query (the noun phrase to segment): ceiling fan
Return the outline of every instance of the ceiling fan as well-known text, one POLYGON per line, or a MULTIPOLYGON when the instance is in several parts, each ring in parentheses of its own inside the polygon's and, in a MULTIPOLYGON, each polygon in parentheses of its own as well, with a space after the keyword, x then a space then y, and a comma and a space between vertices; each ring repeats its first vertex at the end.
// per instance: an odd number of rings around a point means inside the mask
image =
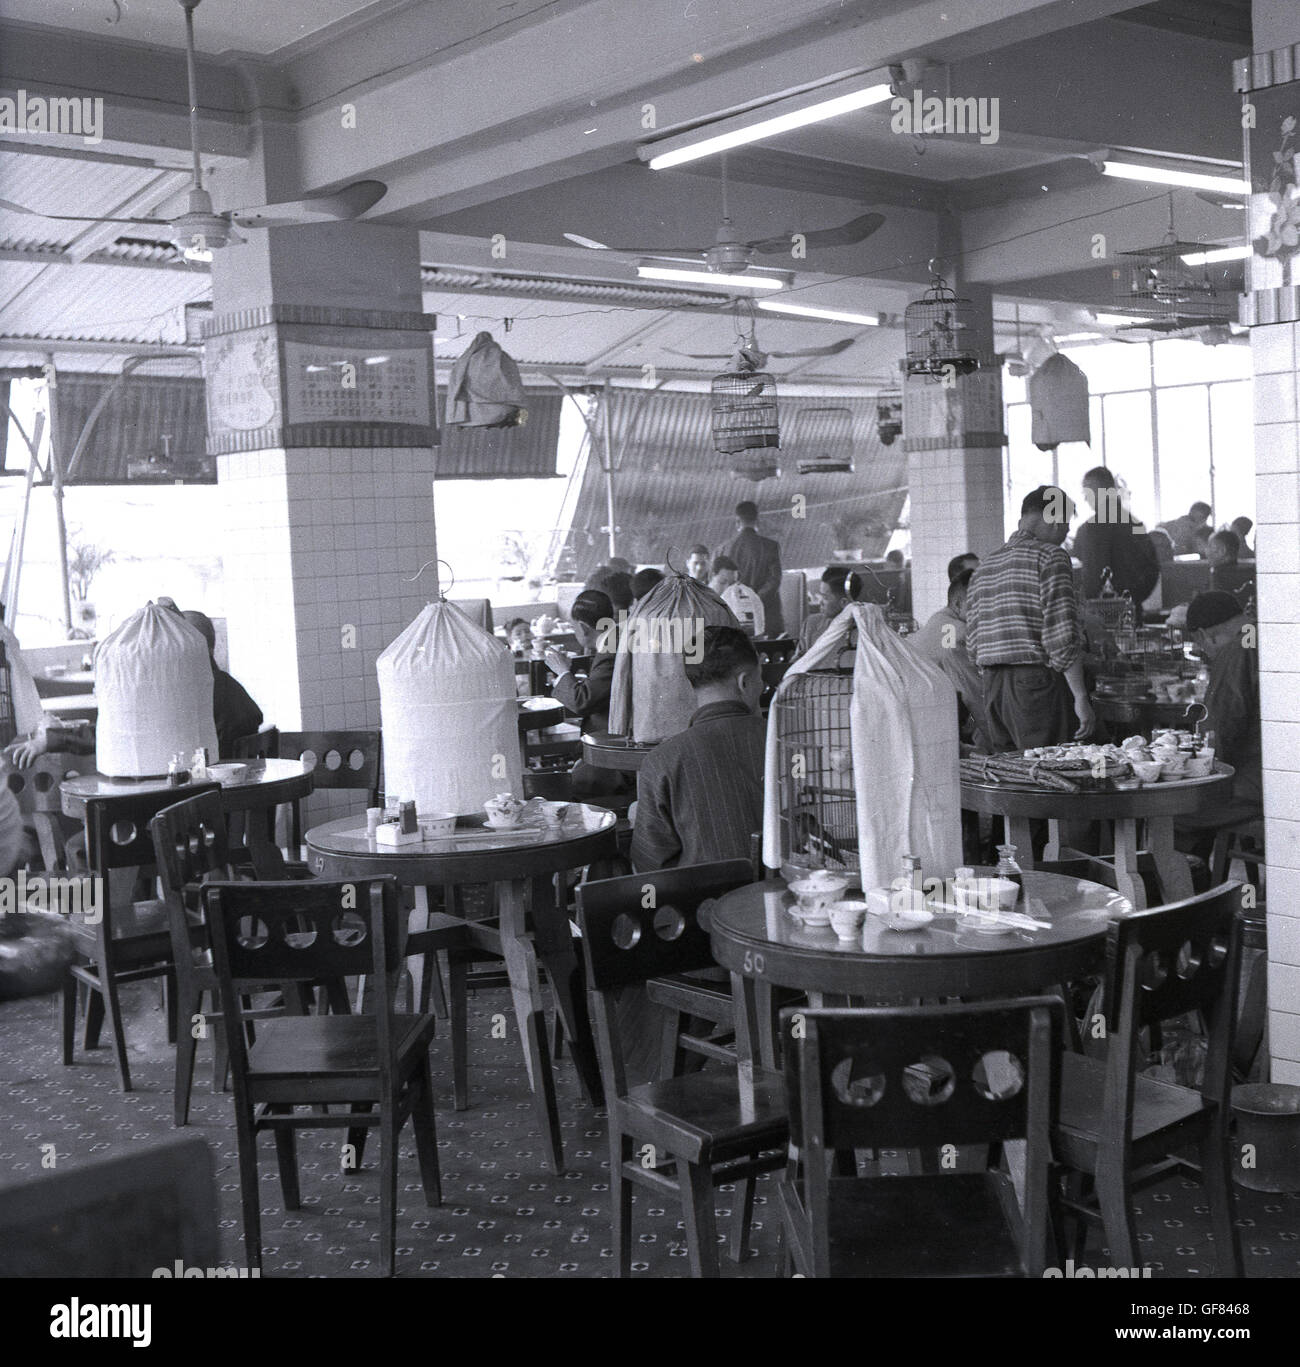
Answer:
MULTIPOLYGON (((826 345, 787 351, 764 351, 757 348, 753 332, 744 343, 744 348, 755 360, 754 369, 759 369, 769 359, 787 359, 831 356, 838 355, 852 345, 856 338, 845 338, 826 345)), ((722 353, 691 353, 665 347, 670 354, 697 360, 730 360, 738 354, 737 349, 722 353)))
MULTIPOLYGON (((583 235, 567 232, 562 235, 569 241, 584 248, 634 257, 649 257, 698 264, 701 258, 709 271, 720 273, 742 272, 754 265, 754 255, 789 255, 792 248, 792 233, 745 241, 735 228, 729 213, 725 153, 721 159, 722 218, 712 245, 700 247, 613 247, 583 235)), ((873 212, 861 215, 837 227, 811 230, 801 233, 806 248, 849 246, 863 242, 884 224, 885 216, 873 212)))
POLYGON ((196 67, 193 14, 202 0, 177 0, 185 12, 187 69, 193 182, 189 190, 186 212, 172 219, 118 215, 88 216, 43 213, 6 199, 0 199, 1 209, 43 218, 69 222, 133 224, 167 228, 172 241, 188 260, 209 261, 213 250, 245 240, 233 231, 234 225, 246 228, 264 228, 356 219, 385 196, 387 185, 377 180, 359 180, 337 190, 306 195, 298 200, 215 213, 209 192, 204 188, 199 149, 196 67))

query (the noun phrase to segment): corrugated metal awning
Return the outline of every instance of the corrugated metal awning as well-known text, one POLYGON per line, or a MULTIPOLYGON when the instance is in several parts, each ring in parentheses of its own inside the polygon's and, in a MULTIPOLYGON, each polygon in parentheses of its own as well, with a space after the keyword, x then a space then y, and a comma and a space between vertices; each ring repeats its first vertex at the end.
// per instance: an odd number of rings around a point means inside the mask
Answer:
POLYGON ((556 473, 561 408, 564 398, 562 393, 528 390, 527 421, 522 426, 505 429, 469 428, 444 425, 441 429, 441 443, 436 456, 435 480, 555 477, 556 473))
MULTIPOLYGON (((744 459, 717 454, 712 445, 708 394, 615 389, 612 394, 615 495, 619 553, 633 562, 682 564, 691 545, 703 542, 715 554, 735 537, 734 506, 750 499, 761 509, 760 531, 782 543, 782 563, 789 568, 826 564, 837 549, 860 549, 872 556, 882 554, 906 498, 906 462, 901 440, 886 448, 877 438, 875 398, 780 398, 781 449, 752 453, 779 465, 779 476, 756 483, 732 472, 744 459), (844 450, 844 409, 851 415, 853 473, 798 473, 797 461, 827 449, 827 438, 833 435, 837 452, 844 450)), ((605 476, 594 457, 588 465, 574 518, 571 540, 582 573, 607 558, 605 476)))

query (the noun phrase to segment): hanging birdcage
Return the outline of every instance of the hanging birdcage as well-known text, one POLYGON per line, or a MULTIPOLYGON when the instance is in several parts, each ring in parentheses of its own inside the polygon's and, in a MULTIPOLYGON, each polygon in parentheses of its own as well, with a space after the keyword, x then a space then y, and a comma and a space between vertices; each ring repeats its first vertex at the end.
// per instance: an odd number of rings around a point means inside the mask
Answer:
POLYGON ((952 374, 966 374, 978 369, 979 358, 973 342, 973 303, 958 297, 937 273, 922 298, 909 304, 904 311, 906 347, 905 369, 908 375, 940 378, 952 374))
POLYGON ((769 374, 742 368, 716 376, 712 381, 711 390, 712 431, 715 448, 720 453, 729 454, 752 449, 780 447, 776 380, 769 374))
POLYGON ((810 407, 799 410, 795 415, 793 445, 797 454, 796 467, 799 474, 853 472, 853 415, 850 409, 843 407, 810 407))
POLYGON ((903 395, 901 389, 885 389, 878 393, 876 401, 876 425, 878 437, 883 446, 891 446, 903 430, 903 395))
POLYGON ((857 818, 850 729, 855 645, 841 652, 837 665, 787 677, 772 702, 771 715, 776 731, 780 780, 779 821, 782 875, 789 881, 817 870, 856 871, 859 867, 857 818))
POLYGON ((1117 306, 1134 311, 1133 328, 1172 331, 1180 328, 1235 320, 1237 316, 1237 294, 1226 282, 1224 266, 1213 268, 1203 259, 1209 249, 1203 244, 1178 240, 1174 223, 1173 196, 1169 196, 1169 224, 1165 239, 1159 246, 1117 253, 1124 261, 1112 273, 1115 285, 1113 299, 1117 306), (1221 287, 1216 287, 1214 275, 1221 276, 1221 287))

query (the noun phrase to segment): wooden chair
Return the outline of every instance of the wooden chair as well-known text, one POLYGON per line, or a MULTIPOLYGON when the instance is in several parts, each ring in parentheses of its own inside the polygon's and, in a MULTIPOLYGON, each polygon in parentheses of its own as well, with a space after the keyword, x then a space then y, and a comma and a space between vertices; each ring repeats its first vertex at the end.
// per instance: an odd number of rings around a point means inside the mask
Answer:
MULTIPOLYGON (((1101 1222, 1114 1267, 1137 1267, 1137 1240, 1130 1200, 1132 1193, 1178 1170, 1198 1174, 1208 1196, 1220 1275, 1241 1276, 1242 1264, 1235 1218, 1228 1135, 1236 997, 1241 949, 1241 884, 1229 883, 1196 897, 1125 917, 1109 926, 1103 1018, 1107 1025, 1108 1047, 1104 1061, 1070 1053, 1064 1057, 1059 1125, 1054 1136, 1058 1163, 1089 1180, 1097 1193, 1095 1203, 1075 1193, 1063 1203, 1080 1218, 1101 1222), (1199 1090, 1141 1075, 1139 1031, 1192 1012, 1200 1012, 1208 1023, 1208 1046, 1199 1090), (1199 1148, 1199 1168, 1176 1155, 1193 1144, 1199 1148)), ((1082 1256, 1086 1227, 1081 1227, 1075 1256, 1082 1256)))
MULTIPOLYGON (((232 744, 230 758, 235 761, 253 761, 279 758, 280 731, 274 725, 266 725, 257 732, 240 738, 232 744)), ((240 873, 246 876, 255 876, 248 846, 247 829, 248 813, 232 813, 228 819, 227 827, 232 861, 240 873)), ((269 841, 272 846, 276 845, 276 826, 278 807, 267 808, 265 816, 269 841)))
POLYGON ((138 870, 154 866, 154 850, 148 824, 161 808, 200 793, 219 792, 219 785, 204 784, 87 800, 84 823, 88 865, 99 892, 99 917, 92 922, 83 914, 68 917, 87 962, 72 964, 62 988, 62 1048, 64 1065, 73 1064, 78 985, 88 990, 85 1048, 96 1047, 105 1014, 109 1022, 121 1090, 132 1090, 119 995, 120 984, 154 977, 166 978, 168 1042, 176 1041, 176 996, 171 941, 164 902, 154 899, 134 902, 132 891, 138 870))
POLYGON ((353 881, 210 883, 202 891, 230 1050, 247 1262, 261 1267, 260 1195, 257 1165, 257 1136, 266 1129, 274 1133, 285 1209, 300 1208, 295 1134, 301 1129, 345 1128, 359 1168, 367 1129, 380 1130, 380 1259, 384 1276, 394 1268, 399 1135, 408 1117, 412 1122, 427 1205, 441 1203, 430 1051, 437 1020, 431 1015, 396 1015, 392 993, 402 962, 398 891, 393 879, 353 881), (246 1044, 243 992, 268 980, 310 982, 366 972, 375 975, 375 1015, 286 1016, 259 1023, 255 1044, 246 1044), (349 1104, 351 1113, 296 1113, 297 1106, 349 1104))
POLYGON ((0 1189, 0 1276, 72 1279, 149 1278, 161 1267, 173 1277, 177 1260, 186 1268, 214 1268, 221 1257, 213 1157, 205 1139, 190 1135, 147 1146, 132 1146, 126 1153, 63 1166, 18 1185, 0 1189))
POLYGON ((275 758, 279 758, 279 747, 280 731, 274 726, 266 726, 257 732, 236 740, 231 747, 233 760, 242 761, 275 758))
POLYGON ((849 1009, 787 1008, 781 1015, 792 1146, 799 1158, 778 1188, 783 1237, 797 1273, 823 1277, 1040 1277, 1047 1263, 1051 1222, 1050 1137, 1055 1111, 1063 1007, 1055 997, 1037 997, 959 1005, 849 1009), (937 1165, 918 1175, 831 1176, 832 1158, 859 1150, 920 1148, 939 1155, 937 1165), (1025 1139, 1024 1210, 1021 1214, 1010 1176, 997 1169, 1005 1141, 1025 1139), (988 1166, 979 1171, 946 1171, 961 1146, 990 1146, 988 1166))
MULTIPOLYGON (((278 758, 314 762, 313 777, 314 791, 331 790, 364 790, 366 807, 379 806, 382 743, 380 730, 280 731, 278 758)), ((290 851, 293 858, 301 857, 302 841, 301 802, 292 802, 290 851)))
POLYGON ((71 871, 67 843, 76 832, 76 824, 62 815, 60 784, 65 779, 95 772, 94 756, 51 751, 39 756, 27 769, 11 769, 6 776, 7 784, 25 810, 29 804, 45 870, 51 874, 66 874, 71 871))
POLYGON ((750 879, 748 861, 739 860, 667 870, 579 885, 577 899, 589 994, 609 1118, 613 1225, 617 1276, 630 1275, 632 1182, 681 1200, 692 1276, 719 1276, 713 1190, 718 1185, 735 1181, 731 1253, 734 1262, 747 1257, 755 1175, 783 1167, 788 1132, 779 1075, 756 1069, 754 1112, 743 1112, 737 1074, 733 1069, 696 1072, 629 1087, 615 1001, 619 989, 713 964, 708 937, 698 921, 701 905, 750 879))

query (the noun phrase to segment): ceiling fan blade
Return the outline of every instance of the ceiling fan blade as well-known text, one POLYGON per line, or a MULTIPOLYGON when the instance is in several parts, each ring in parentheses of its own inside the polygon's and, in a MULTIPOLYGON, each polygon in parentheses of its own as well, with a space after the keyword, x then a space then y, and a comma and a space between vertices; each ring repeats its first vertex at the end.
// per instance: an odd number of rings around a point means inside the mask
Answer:
POLYGON ((787 351, 772 351, 768 353, 771 357, 784 358, 816 357, 838 355, 852 345, 856 339, 852 338, 846 338, 824 346, 787 351))
POLYGON ((294 226, 322 222, 354 220, 364 214, 387 193, 386 183, 376 180, 360 180, 338 190, 306 195, 297 200, 229 211, 228 216, 231 222, 247 228, 294 226))
POLYGON ((701 258, 708 249, 704 247, 683 246, 671 247, 637 247, 611 246, 577 234, 566 232, 562 234, 567 240, 585 248, 632 256, 651 256, 669 259, 682 259, 682 254, 692 258, 701 258))
POLYGON ((686 358, 700 360, 728 360, 734 355, 734 351, 725 353, 691 353, 671 348, 663 348, 670 354, 686 358))
POLYGON ((141 224, 166 227, 170 225, 167 219, 119 216, 114 215, 94 216, 66 215, 45 213, 5 199, 0 199, 0 209, 51 220, 97 224, 105 223, 141 224))
MULTIPOLYGON (((867 213, 834 228, 808 231, 802 234, 806 246, 811 248, 856 245, 877 231, 885 223, 885 216, 878 213, 867 213)), ((749 243, 752 248, 762 254, 782 254, 790 251, 792 233, 749 243)))

